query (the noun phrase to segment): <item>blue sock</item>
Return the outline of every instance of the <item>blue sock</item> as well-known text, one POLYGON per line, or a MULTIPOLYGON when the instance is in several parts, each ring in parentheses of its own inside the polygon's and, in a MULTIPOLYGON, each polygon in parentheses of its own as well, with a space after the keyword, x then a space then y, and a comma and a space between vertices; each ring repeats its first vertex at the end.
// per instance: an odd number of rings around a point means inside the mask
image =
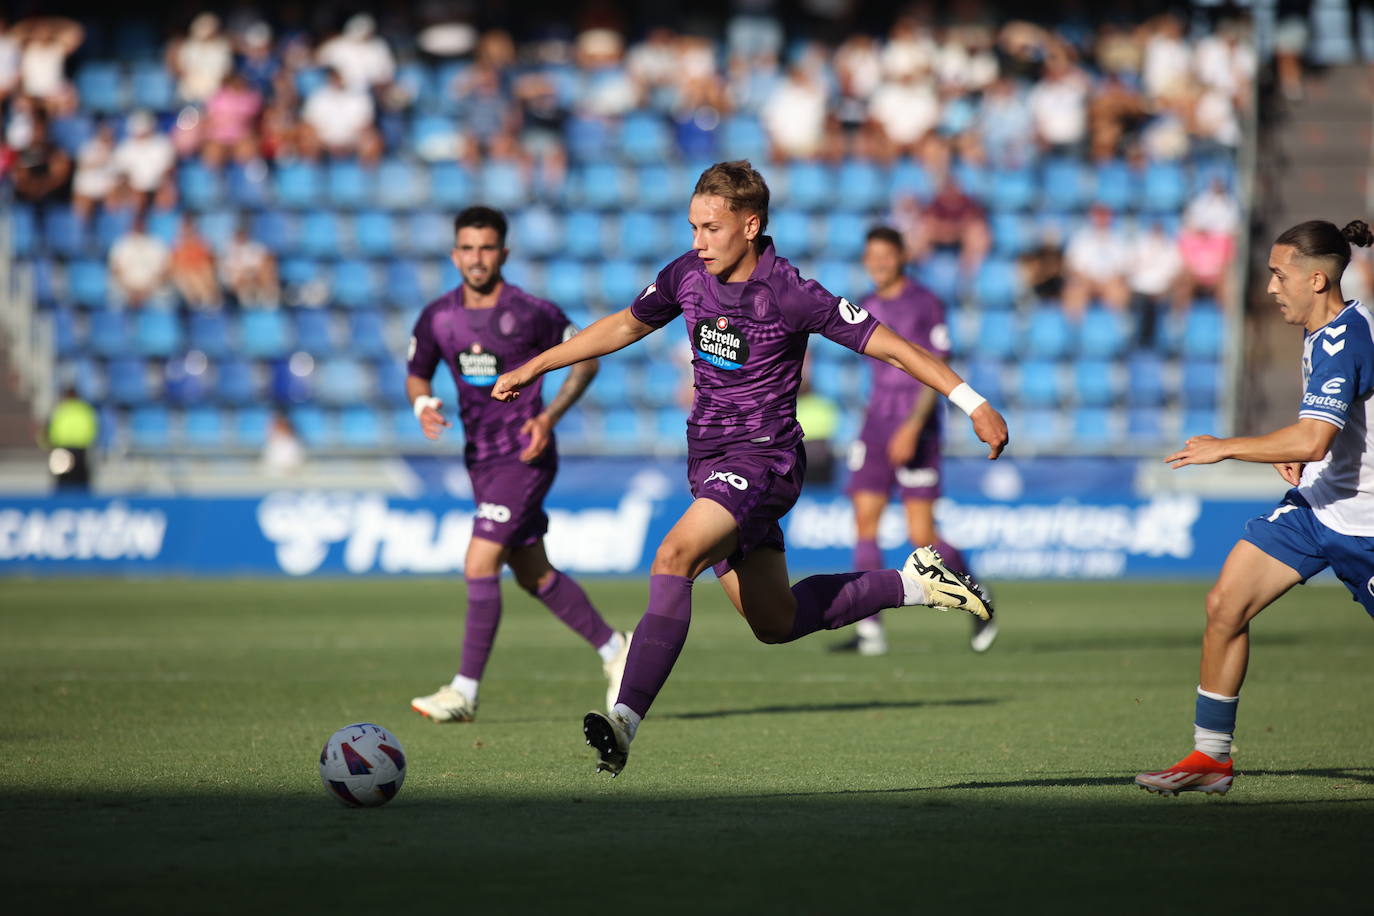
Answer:
POLYGON ((1195 748, 1220 761, 1229 760, 1238 706, 1238 697, 1224 697, 1204 691, 1199 685, 1196 702, 1195 723, 1195 748))

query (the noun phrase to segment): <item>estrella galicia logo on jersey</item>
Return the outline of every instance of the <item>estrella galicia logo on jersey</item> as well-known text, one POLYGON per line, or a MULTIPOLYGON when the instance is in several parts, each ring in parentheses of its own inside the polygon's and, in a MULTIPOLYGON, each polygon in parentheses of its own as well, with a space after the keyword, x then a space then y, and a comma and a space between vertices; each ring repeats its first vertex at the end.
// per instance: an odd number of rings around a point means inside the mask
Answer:
POLYGON ((1320 390, 1325 394, 1335 395, 1341 393, 1341 388, 1347 380, 1343 377, 1335 377, 1323 383, 1320 390))
POLYGON ((693 344, 695 352, 703 359, 717 368, 732 370, 740 369, 747 360, 749 355, 748 343, 738 329, 733 326, 725 316, 720 316, 714 319, 702 319, 696 324, 693 335, 693 344))
POLYGON ((846 298, 841 297, 837 305, 838 310, 843 320, 852 325, 856 325, 862 322, 868 318, 868 312, 863 308, 852 303, 846 298))
POLYGON ((474 342, 468 349, 458 354, 459 374, 463 382, 476 387, 489 387, 494 385, 501 372, 501 362, 497 354, 487 351, 479 342, 474 342))

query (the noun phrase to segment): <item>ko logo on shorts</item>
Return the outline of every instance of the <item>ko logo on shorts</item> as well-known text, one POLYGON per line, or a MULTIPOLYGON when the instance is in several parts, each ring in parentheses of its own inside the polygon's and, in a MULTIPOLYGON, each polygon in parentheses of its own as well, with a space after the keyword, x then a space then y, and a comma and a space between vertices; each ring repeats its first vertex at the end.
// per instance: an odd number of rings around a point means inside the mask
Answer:
POLYGON ((717 368, 732 370, 740 369, 749 357, 749 347, 741 332, 724 316, 719 316, 714 319, 703 319, 697 322, 692 337, 694 350, 699 357, 717 368))
POLYGON ((738 490, 743 491, 748 488, 749 482, 744 478, 732 472, 725 470, 716 470, 703 483, 708 484, 716 480, 720 480, 725 482, 732 487, 738 490))
POLYGON ((477 519, 488 520, 497 523, 505 523, 511 520, 511 512, 509 508, 503 505, 486 502, 477 505, 476 514, 477 519))
POLYGON ((1323 383, 1321 387, 1322 393, 1331 395, 1339 394, 1346 381, 1345 377, 1334 377, 1323 383))
POLYGON ((868 318, 868 312, 861 307, 855 305, 845 298, 840 298, 837 306, 842 319, 847 323, 854 325, 859 324, 868 318))
POLYGON ((457 354, 459 374, 463 382, 478 387, 489 387, 494 385, 501 372, 501 361, 497 355, 485 349, 481 343, 475 341, 468 349, 457 354))

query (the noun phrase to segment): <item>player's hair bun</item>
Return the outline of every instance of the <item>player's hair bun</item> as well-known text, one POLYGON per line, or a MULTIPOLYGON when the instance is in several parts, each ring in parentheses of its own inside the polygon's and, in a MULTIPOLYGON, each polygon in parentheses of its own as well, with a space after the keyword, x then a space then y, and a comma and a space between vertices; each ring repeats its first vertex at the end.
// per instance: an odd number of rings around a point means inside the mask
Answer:
POLYGON ((1342 235, 1350 244, 1360 247, 1367 247, 1374 243, 1374 234, 1366 221, 1356 220, 1347 224, 1342 231, 1342 235))

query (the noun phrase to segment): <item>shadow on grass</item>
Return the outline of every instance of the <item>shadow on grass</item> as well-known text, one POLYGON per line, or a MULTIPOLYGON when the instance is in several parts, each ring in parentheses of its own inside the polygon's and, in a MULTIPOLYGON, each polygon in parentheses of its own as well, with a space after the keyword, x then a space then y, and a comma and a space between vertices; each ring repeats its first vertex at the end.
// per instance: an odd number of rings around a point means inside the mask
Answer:
MULTIPOLYGON (((1043 654, 1077 652, 1123 652, 1157 650, 1196 649, 1201 645, 1201 627, 1195 632, 1172 634, 1150 634, 1135 636, 1097 636, 1048 640, 1032 637, 1021 644, 1009 639, 999 649, 1009 654, 1043 654)), ((1276 634, 1254 637, 1256 647, 1287 647, 1314 641, 1294 634, 1276 634)))
POLYGON ((752 715, 768 715, 800 713, 856 712, 891 709, 916 709, 930 707, 964 707, 994 705, 1003 700, 987 698, 960 698, 944 700, 884 701, 880 700, 815 704, 774 705, 746 708, 687 712, 655 716, 655 719, 697 720, 752 715))

